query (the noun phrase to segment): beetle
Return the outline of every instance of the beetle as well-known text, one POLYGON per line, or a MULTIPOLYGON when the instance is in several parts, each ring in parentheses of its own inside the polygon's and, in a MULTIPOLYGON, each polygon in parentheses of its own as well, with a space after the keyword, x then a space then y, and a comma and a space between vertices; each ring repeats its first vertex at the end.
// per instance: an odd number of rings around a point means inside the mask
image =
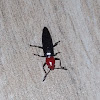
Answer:
POLYGON ((45 73, 45 75, 43 81, 45 80, 50 71, 55 69, 59 69, 68 70, 66 68, 61 66, 61 60, 58 58, 54 58, 54 56, 55 56, 59 53, 61 52, 54 53, 54 47, 57 46, 60 41, 59 41, 54 44, 53 44, 51 36, 49 31, 47 27, 45 27, 43 28, 42 37, 42 48, 41 46, 31 45, 29 46, 33 47, 37 47, 43 49, 44 55, 43 56, 36 54, 33 55, 41 57, 46 57, 46 61, 43 65, 43 69, 45 73), (60 68, 56 68, 55 65, 55 60, 59 60, 60 62, 60 68), (44 65, 47 65, 49 69, 49 70, 47 73, 44 67, 46 66, 44 65))

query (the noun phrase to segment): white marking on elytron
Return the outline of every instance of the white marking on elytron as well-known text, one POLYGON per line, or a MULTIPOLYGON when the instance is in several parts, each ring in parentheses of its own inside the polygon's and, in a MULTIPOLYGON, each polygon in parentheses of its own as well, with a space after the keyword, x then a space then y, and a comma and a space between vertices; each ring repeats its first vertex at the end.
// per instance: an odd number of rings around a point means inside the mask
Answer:
POLYGON ((51 66, 52 66, 52 62, 49 62, 51 66))
POLYGON ((47 53, 48 56, 52 54, 51 53, 47 53))

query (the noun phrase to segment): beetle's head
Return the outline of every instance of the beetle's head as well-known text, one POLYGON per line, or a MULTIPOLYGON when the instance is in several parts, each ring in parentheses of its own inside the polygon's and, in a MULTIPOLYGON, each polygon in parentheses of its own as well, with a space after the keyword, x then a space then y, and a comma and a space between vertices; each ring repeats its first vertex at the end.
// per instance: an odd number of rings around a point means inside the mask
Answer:
POLYGON ((47 64, 49 69, 54 70, 55 66, 55 60, 53 56, 49 57, 47 57, 46 60, 46 64, 47 64))

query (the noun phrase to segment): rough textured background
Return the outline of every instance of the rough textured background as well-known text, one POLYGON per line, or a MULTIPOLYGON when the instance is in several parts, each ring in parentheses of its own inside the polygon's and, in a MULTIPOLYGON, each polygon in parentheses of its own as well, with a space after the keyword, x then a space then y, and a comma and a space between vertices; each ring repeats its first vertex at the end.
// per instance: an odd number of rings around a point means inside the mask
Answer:
MULTIPOLYGON (((0 0, 0 100, 100 100, 100 0, 0 0), (55 47, 55 52, 59 51, 63 53, 57 55, 62 61, 62 65, 66 67, 68 71, 61 70, 57 70, 51 71, 46 80, 42 82, 44 75, 43 71, 42 66, 45 61, 45 58, 40 58, 33 55, 33 53, 37 53, 41 55, 44 53, 41 49, 35 48, 30 47, 29 44, 41 45, 41 40, 42 30, 44 26, 48 27, 53 39, 54 43, 60 40, 61 41, 57 47, 55 47)), ((57 68, 59 66, 59 62, 57 60, 56 64, 57 68)))

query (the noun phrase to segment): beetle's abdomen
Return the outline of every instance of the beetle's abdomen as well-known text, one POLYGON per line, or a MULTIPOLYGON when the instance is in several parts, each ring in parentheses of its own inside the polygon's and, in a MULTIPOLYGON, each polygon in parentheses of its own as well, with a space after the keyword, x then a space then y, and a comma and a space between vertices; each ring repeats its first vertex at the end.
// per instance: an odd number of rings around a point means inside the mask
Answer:
POLYGON ((45 56, 47 52, 50 52, 52 56, 54 55, 53 44, 51 36, 48 29, 45 27, 44 27, 42 35, 42 42, 44 54, 45 56))

